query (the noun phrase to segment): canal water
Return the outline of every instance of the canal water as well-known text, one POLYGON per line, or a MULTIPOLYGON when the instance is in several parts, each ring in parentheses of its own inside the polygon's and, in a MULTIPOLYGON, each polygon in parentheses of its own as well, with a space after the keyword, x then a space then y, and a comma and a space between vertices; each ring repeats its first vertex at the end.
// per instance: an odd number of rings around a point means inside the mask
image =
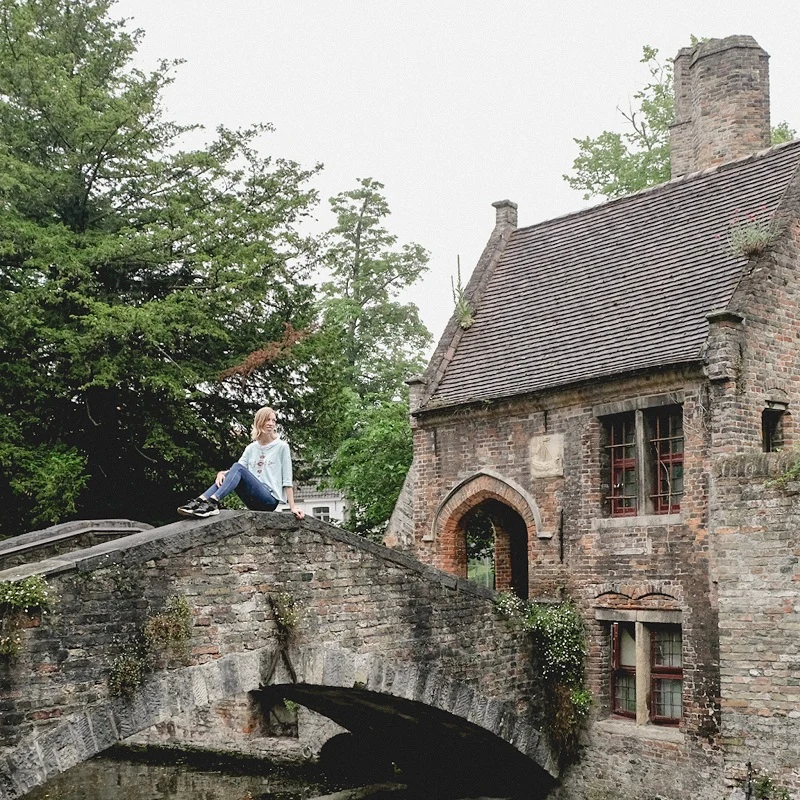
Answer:
MULTIPOLYGON (((118 746, 57 776, 44 785, 25 795, 25 800, 309 800, 335 794, 338 800, 350 796, 346 786, 330 781, 317 764, 286 765, 270 763, 262 759, 225 757, 202 753, 153 748, 140 749, 118 746)), ((453 794, 444 786, 430 784, 409 789, 400 783, 402 776, 397 776, 398 783, 382 782, 368 796, 368 800, 466 800, 461 793, 453 794)))
POLYGON ((274 765, 255 759, 220 758, 204 754, 151 750, 143 752, 120 747, 115 748, 65 772, 24 796, 26 800, 306 800, 335 791, 314 765, 294 766, 274 765))

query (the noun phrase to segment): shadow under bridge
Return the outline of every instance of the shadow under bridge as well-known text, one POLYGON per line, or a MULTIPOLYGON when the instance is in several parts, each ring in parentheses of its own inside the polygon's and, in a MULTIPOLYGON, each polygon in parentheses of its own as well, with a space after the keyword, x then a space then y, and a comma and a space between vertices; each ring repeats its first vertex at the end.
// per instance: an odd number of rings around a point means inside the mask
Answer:
POLYGON ((545 798, 555 782, 551 774, 512 744, 516 716, 506 704, 500 703, 495 710, 500 735, 471 722, 464 717, 421 702, 360 688, 334 687, 298 683, 272 685, 255 693, 265 710, 284 700, 295 702, 332 720, 349 731, 334 737, 323 746, 320 757, 326 771, 333 779, 377 781, 389 778, 399 770, 403 783, 426 790, 428 796, 497 796, 532 799, 545 798))

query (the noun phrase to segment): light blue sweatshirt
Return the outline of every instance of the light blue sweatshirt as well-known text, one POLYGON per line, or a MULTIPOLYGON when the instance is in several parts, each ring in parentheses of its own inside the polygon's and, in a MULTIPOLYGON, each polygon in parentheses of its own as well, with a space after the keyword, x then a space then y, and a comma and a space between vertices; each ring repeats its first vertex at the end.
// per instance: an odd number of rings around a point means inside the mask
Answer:
POLYGON ((289 447, 287 443, 279 438, 266 445, 262 445, 257 442, 253 442, 246 447, 238 462, 244 466, 282 502, 286 502, 285 488, 293 485, 292 467, 289 447))

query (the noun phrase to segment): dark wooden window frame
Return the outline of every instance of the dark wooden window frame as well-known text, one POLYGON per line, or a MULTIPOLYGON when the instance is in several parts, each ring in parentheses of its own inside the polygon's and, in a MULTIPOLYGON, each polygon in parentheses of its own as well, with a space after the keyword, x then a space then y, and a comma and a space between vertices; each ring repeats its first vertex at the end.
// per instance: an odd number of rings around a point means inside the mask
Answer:
MULTIPOLYGON (((651 721, 656 724, 676 726, 680 724, 681 716, 676 717, 669 717, 657 715, 655 711, 656 705, 657 681, 665 679, 675 680, 681 682, 681 693, 683 686, 683 667, 659 665, 656 662, 656 634, 660 631, 667 630, 676 631, 681 634, 680 626, 653 626, 650 633, 650 694, 652 706, 650 710, 651 721)), ((682 649, 682 634, 680 640, 682 649)), ((681 702, 681 714, 682 716, 682 704, 681 702)))
POLYGON ((612 516, 635 516, 638 512, 638 472, 635 416, 632 412, 611 418, 608 423, 609 441, 607 448, 609 459, 610 481, 609 501, 612 516), (630 485, 626 479, 633 474, 634 494, 625 494, 625 488, 630 485))
POLYGON ((684 459, 683 405, 673 402, 605 415, 603 419, 605 461, 603 465, 607 485, 606 512, 612 517, 629 517, 647 513, 661 515, 680 512, 683 486, 675 487, 675 479, 680 470, 681 482, 684 459))
POLYGON ((636 715, 635 702, 633 712, 627 710, 619 707, 617 703, 617 688, 618 680, 620 676, 634 677, 634 687, 636 684, 636 667, 621 664, 621 627, 624 623, 613 622, 611 625, 612 647, 611 692, 611 703, 613 715, 636 719, 636 715))
POLYGON ((684 441, 682 407, 664 407, 648 413, 651 436, 650 442, 652 459, 651 467, 653 491, 650 495, 655 515, 680 512, 680 503, 683 493, 682 475, 680 491, 675 491, 673 483, 676 470, 683 469, 684 459, 684 441))

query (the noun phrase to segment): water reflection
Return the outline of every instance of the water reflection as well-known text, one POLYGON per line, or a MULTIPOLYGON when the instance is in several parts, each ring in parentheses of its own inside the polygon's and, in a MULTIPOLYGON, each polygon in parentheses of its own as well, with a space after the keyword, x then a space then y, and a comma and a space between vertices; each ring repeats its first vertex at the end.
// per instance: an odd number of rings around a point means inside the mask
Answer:
POLYGON ((313 766, 297 766, 273 765, 261 760, 251 759, 219 758, 199 753, 177 753, 173 751, 136 751, 121 747, 115 748, 71 769, 26 795, 24 800, 122 800, 195 800, 304 800, 326 794, 330 789, 319 772, 313 766))

